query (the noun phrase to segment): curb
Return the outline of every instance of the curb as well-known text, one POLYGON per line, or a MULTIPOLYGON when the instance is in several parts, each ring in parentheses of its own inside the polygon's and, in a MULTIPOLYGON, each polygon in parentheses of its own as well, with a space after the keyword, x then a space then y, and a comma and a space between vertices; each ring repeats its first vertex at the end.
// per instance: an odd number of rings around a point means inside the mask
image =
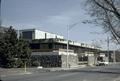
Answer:
POLYGON ((24 73, 19 73, 9 74, 1 75, 1 77, 4 77, 17 75, 24 75, 33 74, 30 72, 22 72, 24 73))
POLYGON ((78 70, 79 69, 87 67, 85 66, 81 66, 77 67, 67 68, 57 68, 59 69, 54 68, 50 69, 52 68, 49 69, 45 69, 48 70, 51 72, 58 72, 65 71, 78 70))

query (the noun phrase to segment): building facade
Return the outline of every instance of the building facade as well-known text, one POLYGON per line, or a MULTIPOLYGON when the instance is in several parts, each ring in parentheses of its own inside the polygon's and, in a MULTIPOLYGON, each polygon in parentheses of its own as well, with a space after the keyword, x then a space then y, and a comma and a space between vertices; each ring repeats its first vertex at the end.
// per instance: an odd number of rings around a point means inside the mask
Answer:
POLYGON ((62 49, 58 49, 60 50, 54 50, 50 52, 39 52, 41 51, 37 52, 32 52, 32 57, 33 59, 38 61, 40 64, 40 66, 45 67, 64 67, 62 68, 69 66, 67 67, 73 67, 77 66, 78 62, 78 59, 77 54, 74 53, 74 51, 69 51, 69 56, 68 54, 69 57, 68 58, 67 60, 67 56, 66 50, 62 49), (68 60, 68 64, 67 66, 67 61, 68 60))
POLYGON ((77 66, 80 62, 83 62, 89 65, 93 65, 94 64, 93 60, 94 58, 94 54, 97 50, 98 52, 98 48, 95 47, 95 46, 87 44, 77 42, 69 40, 69 50, 67 53, 67 43, 68 41, 62 36, 46 32, 34 29, 29 29, 25 30, 20 30, 20 36, 24 39, 29 40, 30 46, 30 47, 32 50, 32 59, 33 59, 39 62, 39 65, 45 67, 73 67, 77 66))
POLYGON ((35 29, 26 29, 24 30, 20 30, 19 33, 20 31, 20 36, 24 39, 31 40, 40 39, 44 39, 57 38, 64 39, 63 36, 58 35, 51 33, 43 31, 42 31, 35 29))

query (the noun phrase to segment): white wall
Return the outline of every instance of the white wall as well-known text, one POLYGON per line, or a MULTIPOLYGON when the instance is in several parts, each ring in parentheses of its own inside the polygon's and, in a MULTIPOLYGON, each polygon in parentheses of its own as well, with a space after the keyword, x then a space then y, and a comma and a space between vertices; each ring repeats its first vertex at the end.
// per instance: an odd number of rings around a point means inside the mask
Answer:
POLYGON ((58 38, 64 39, 64 37, 59 35, 57 35, 57 39, 58 38))
POLYGON ((23 30, 19 30, 21 31, 18 33, 22 33, 24 31, 34 31, 35 33, 34 32, 35 36, 34 34, 33 39, 44 39, 47 38, 45 39, 53 38, 57 38, 55 37, 62 39, 64 39, 64 37, 56 34, 54 34, 47 32, 42 31, 34 29, 27 29, 23 30), (46 35, 46 36, 45 37, 45 35, 46 35))
POLYGON ((47 36, 46 37, 47 39, 51 38, 55 38, 57 36, 55 35, 56 34, 46 33, 47 36))
POLYGON ((46 35, 46 39, 53 38, 57 38, 55 37, 63 39, 63 36, 58 35, 47 32, 42 31, 38 30, 35 30, 35 39, 45 39, 45 33, 46 35))
POLYGON ((35 30, 35 39, 45 39, 45 32, 39 30, 35 30))

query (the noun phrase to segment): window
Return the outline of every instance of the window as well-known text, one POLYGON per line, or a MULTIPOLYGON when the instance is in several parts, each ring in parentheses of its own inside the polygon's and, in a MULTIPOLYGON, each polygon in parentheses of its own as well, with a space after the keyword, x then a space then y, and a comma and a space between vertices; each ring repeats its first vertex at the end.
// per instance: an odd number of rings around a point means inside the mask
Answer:
POLYGON ((32 31, 26 31, 22 32, 22 35, 23 39, 32 39, 32 31))

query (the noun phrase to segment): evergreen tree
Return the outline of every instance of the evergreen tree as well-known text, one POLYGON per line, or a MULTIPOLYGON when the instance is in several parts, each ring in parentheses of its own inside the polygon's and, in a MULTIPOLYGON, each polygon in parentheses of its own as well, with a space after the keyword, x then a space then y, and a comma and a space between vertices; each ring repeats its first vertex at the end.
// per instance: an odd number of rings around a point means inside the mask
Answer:
POLYGON ((15 30, 11 27, 6 31, 5 31, 4 35, 1 39, 0 37, 0 63, 2 67, 12 68, 13 67, 23 67, 24 63, 24 62, 28 63, 30 59, 30 57, 31 51, 30 51, 28 42, 25 41, 21 39, 19 41, 17 38, 17 34, 15 30))
POLYGON ((18 62, 20 61, 22 63, 18 66, 21 67, 23 67, 26 62, 27 64, 30 63, 30 59, 31 55, 30 56, 31 52, 31 51, 29 47, 29 43, 27 41, 20 39, 18 43, 18 47, 17 45, 18 49, 18 57, 20 60, 18 62))

